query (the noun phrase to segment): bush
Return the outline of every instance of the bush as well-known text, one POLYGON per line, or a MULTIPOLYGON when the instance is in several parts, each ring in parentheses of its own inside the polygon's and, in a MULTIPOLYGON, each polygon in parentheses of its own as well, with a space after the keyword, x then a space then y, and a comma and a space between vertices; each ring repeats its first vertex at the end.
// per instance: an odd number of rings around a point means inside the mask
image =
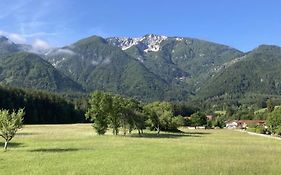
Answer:
POLYGON ((256 128, 247 128, 247 131, 252 132, 256 132, 256 128))
POLYGON ((267 133, 267 129, 265 128, 263 127, 265 126, 255 125, 250 125, 247 127, 247 131, 252 132, 258 133, 261 134, 266 134, 267 133))
POLYGON ((257 130, 254 132, 261 134, 266 134, 266 129, 262 126, 257 126, 255 129, 257 130))
POLYGON ((247 128, 255 128, 259 125, 255 124, 249 124, 248 123, 247 128))
POLYGON ((276 134, 280 136, 281 136, 281 126, 280 126, 276 128, 275 133, 276 134))
POLYGON ((225 126, 224 120, 225 121, 226 120, 225 116, 218 116, 215 121, 214 123, 214 127, 224 128, 225 126))
POLYGON ((207 129, 211 129, 213 127, 213 123, 210 119, 209 121, 207 121, 206 129, 207 127, 207 129))
POLYGON ((269 115, 266 122, 269 128, 270 132, 275 133, 273 134, 278 134, 279 131, 280 133, 281 121, 281 108, 279 109, 280 108, 276 109, 272 112, 269 115))

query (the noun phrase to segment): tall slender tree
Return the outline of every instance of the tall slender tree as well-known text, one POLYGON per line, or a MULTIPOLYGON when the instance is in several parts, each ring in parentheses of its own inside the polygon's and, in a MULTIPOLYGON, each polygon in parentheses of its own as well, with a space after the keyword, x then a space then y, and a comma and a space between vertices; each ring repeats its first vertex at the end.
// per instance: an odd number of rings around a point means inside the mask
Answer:
POLYGON ((89 107, 85 115, 87 119, 89 119, 94 122, 93 126, 98 134, 101 135, 105 134, 106 130, 107 130, 109 121, 108 122, 108 117, 110 114, 111 109, 112 111, 112 99, 110 95, 108 94, 103 93, 99 92, 94 92, 91 96, 91 97, 89 101, 89 107))
POLYGON ((268 112, 272 112, 273 111, 275 107, 271 98, 269 98, 266 103, 267 104, 267 108, 268 112))

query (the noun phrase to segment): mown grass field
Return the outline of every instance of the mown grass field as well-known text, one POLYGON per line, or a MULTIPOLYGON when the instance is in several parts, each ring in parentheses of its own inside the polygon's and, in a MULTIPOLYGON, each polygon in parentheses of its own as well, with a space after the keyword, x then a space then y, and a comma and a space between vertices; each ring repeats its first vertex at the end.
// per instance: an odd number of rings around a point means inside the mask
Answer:
POLYGON ((216 175, 223 174, 230 174, 237 175, 245 174, 249 175, 254 174, 281 174, 281 141, 273 139, 256 136, 252 136, 245 133, 229 130, 185 130, 186 134, 178 134, 164 133, 159 136, 152 133, 146 134, 142 137, 138 137, 137 134, 130 136, 111 136, 109 132, 106 136, 97 136, 91 126, 87 124, 75 125, 39 125, 25 126, 14 138, 9 146, 8 151, 0 151, 0 174, 6 175, 11 174, 91 174, 144 174, 148 175, 153 174, 167 174, 171 175, 180 174, 212 174, 216 175))

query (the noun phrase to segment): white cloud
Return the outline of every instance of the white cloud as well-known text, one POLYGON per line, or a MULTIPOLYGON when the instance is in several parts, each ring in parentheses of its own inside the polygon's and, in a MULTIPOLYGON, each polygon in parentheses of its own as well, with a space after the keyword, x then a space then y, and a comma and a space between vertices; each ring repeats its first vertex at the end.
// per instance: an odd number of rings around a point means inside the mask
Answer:
POLYGON ((35 39, 32 45, 34 49, 42 50, 40 49, 45 50, 50 48, 50 46, 46 41, 39 39, 35 39))
POLYGON ((72 55, 76 55, 75 54, 72 50, 66 49, 59 49, 55 52, 59 53, 72 55))
POLYGON ((0 31, 0 35, 6 36, 8 38, 12 41, 17 44, 22 44, 26 43, 26 38, 19 34, 15 33, 11 33, 3 31, 0 31))
POLYGON ((26 43, 26 39, 22 36, 18 34, 14 33, 12 33, 8 35, 8 38, 13 41, 13 42, 18 44, 22 44, 26 43))
POLYGON ((43 49, 50 48, 50 44, 45 41, 41 39, 39 39, 39 37, 50 36, 54 36, 57 34, 55 33, 40 32, 34 33, 27 33, 29 34, 23 33, 16 33, 8 32, 1 30, 0 31, 0 37, 1 35, 6 37, 11 41, 17 44, 29 44, 33 41, 32 47, 39 49, 43 49))

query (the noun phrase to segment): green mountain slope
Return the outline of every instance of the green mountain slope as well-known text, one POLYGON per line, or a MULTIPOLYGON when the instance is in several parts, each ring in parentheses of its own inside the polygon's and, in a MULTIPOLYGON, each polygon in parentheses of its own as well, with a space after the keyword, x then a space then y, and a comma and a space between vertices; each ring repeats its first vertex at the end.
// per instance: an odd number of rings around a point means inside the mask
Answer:
POLYGON ((186 38, 168 37, 153 35, 146 35, 141 38, 109 38, 105 39, 97 36, 86 38, 66 47, 55 49, 47 54, 46 59, 56 68, 84 87, 89 92, 95 90, 102 90, 136 97, 141 99, 150 100, 165 100, 180 101, 187 100, 194 96, 197 89, 204 85, 204 81, 213 75, 217 67, 243 54, 244 53, 226 46, 199 40, 186 38))
MULTIPOLYGON (((195 92, 195 90, 203 85, 207 79, 211 77, 215 72, 215 69, 219 66, 244 54, 243 53, 235 49, 222 45, 197 39, 173 37, 168 37, 153 35, 145 35, 143 38, 139 39, 138 44, 133 45, 124 51, 144 64, 150 71, 174 85, 175 84, 180 84, 187 90, 191 92, 195 92), (149 42, 155 44, 150 47, 156 47, 156 51, 152 49, 152 51, 147 51, 146 42, 149 42), (159 46, 159 50, 157 50, 157 43, 159 46)), ((110 44, 117 45, 121 40, 117 38, 109 38, 108 40, 110 44)), ((126 43, 130 42, 130 38, 122 42, 126 43)))
POLYGON ((37 55, 29 53, 23 52, 18 52, 20 53, 11 54, 7 56, 0 57, 0 84, 12 86, 17 87, 27 88, 42 89, 52 91, 62 92, 71 91, 83 91, 82 87, 61 73, 57 70, 49 63, 37 55))
POLYGON ((159 77, 148 70, 140 63, 117 47, 111 46, 101 37, 94 36, 79 41, 69 46, 63 48, 59 50, 55 50, 47 55, 47 60, 53 64, 58 69, 63 72, 74 80, 82 85, 89 92, 95 90, 102 90, 136 97, 137 98, 151 100, 160 99, 164 98, 165 91, 168 87, 167 83, 159 77))
POLYGON ((277 95, 281 95, 281 48, 276 46, 262 45, 247 54, 238 61, 234 63, 229 65, 223 69, 207 83, 199 92, 199 96, 206 97, 210 97, 226 95, 226 94, 231 95, 235 94, 236 95, 254 94, 277 95))

